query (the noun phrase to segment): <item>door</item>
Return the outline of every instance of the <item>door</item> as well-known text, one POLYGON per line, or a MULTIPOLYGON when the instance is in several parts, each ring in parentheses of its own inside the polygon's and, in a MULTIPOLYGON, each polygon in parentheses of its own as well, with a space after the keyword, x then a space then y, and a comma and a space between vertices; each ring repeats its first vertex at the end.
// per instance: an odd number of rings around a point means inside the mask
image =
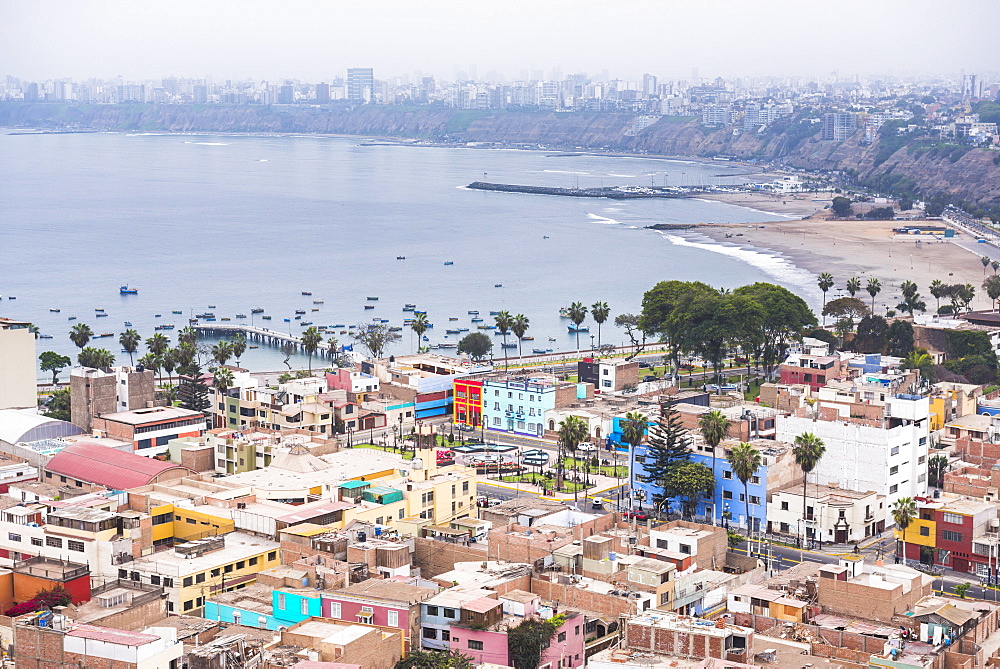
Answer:
POLYGON ((840 544, 847 543, 848 539, 848 530, 844 529, 835 529, 835 537, 834 542, 840 544))

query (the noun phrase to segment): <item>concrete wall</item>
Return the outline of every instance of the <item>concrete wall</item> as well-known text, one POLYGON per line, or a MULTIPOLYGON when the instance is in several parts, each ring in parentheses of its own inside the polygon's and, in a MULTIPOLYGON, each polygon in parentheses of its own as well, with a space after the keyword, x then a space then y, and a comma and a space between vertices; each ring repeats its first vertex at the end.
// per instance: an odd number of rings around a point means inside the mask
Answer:
POLYGON ((890 590, 872 587, 857 583, 824 578, 818 579, 818 602, 827 613, 837 613, 870 620, 891 621, 894 615, 904 613, 923 597, 932 594, 932 583, 920 585, 920 575, 913 580, 908 592, 902 584, 890 590))
POLYGON ((37 358, 34 334, 25 327, 7 328, 0 322, 0 377, 3 381, 0 385, 0 409, 36 408, 37 404, 36 365, 37 358))
MULTIPOLYGON (((414 538, 414 544, 413 565, 420 568, 420 575, 425 578, 433 578, 445 572, 453 570, 456 562, 483 561, 487 559, 487 553, 485 544, 472 544, 467 546, 449 542, 425 538, 414 538)), ((497 559, 495 554, 491 551, 489 559, 497 559)))

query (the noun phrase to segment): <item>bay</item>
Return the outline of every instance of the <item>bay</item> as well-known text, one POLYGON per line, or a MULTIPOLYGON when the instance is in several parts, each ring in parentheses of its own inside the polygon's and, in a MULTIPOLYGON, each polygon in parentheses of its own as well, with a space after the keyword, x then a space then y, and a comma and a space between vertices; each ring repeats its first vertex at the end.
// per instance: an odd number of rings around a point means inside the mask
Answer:
MULTIPOLYGON (((431 342, 458 340, 447 327, 476 328, 467 312, 476 309, 488 324, 490 309, 528 315, 534 340, 523 347, 573 351, 577 344, 557 310, 573 301, 608 301, 612 315, 639 310, 643 291, 664 279, 698 280, 728 288, 756 281, 780 282, 815 305, 820 301, 813 276, 778 257, 713 243, 692 234, 662 233, 643 228, 654 223, 759 223, 784 217, 725 204, 694 199, 618 201, 473 191, 463 187, 474 180, 553 186, 728 184, 746 181, 739 169, 717 163, 487 149, 365 145, 356 138, 97 133, 50 135, 0 135, 0 272, 1 316, 31 321, 54 338, 38 340, 38 348, 76 356, 67 332, 74 322, 88 323, 95 332, 116 334, 93 342, 127 361, 116 340, 126 321, 147 338, 156 324, 175 323, 172 340, 190 315, 211 309, 221 319, 263 307, 273 320, 253 323, 296 334, 304 329, 292 317, 298 308, 316 325, 367 323, 377 317, 401 326, 406 302, 428 311, 431 342), (139 289, 138 295, 118 295, 122 283, 139 289), (97 318, 95 308, 104 308, 109 317, 97 318)), ((281 369, 282 355, 264 345, 243 355, 242 364, 252 369, 281 369)), ((601 331, 604 343, 624 344, 625 335, 608 321, 601 331)), ((408 353, 415 343, 406 330, 393 353, 408 353)), ((591 337, 581 334, 580 346, 590 348, 591 337)), ((303 367, 306 357, 297 355, 292 364, 303 367)))

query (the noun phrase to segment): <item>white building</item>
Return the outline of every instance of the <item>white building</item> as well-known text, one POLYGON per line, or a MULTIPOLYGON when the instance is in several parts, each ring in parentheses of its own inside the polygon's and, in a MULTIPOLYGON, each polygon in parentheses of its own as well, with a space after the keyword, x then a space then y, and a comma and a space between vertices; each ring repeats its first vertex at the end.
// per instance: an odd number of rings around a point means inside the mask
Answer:
POLYGON ((804 531, 807 537, 838 543, 857 542, 869 537, 878 535, 885 528, 887 512, 886 498, 872 491, 847 490, 836 485, 821 485, 810 483, 806 485, 805 514, 805 527, 800 527, 800 521, 803 517, 803 489, 801 485, 794 485, 774 492, 767 504, 768 531, 791 535, 804 531))
POLYGON ((897 395, 885 400, 885 419, 878 421, 857 419, 821 420, 795 416, 778 416, 776 426, 776 440, 791 443, 802 433, 812 433, 822 440, 826 450, 818 465, 809 477, 819 484, 836 484, 842 488, 860 491, 872 491, 886 497, 886 505, 891 506, 898 498, 924 495, 927 490, 926 474, 930 417, 928 398, 912 395, 897 395))
POLYGON ((34 334, 29 330, 30 323, 0 318, 0 409, 20 409, 37 407, 36 354, 34 334))

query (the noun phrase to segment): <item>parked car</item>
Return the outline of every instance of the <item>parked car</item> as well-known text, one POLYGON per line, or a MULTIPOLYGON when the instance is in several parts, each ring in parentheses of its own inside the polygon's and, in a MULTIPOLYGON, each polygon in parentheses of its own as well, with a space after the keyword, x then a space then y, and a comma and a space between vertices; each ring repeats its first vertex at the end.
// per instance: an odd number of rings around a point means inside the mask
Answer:
POLYGON ((642 521, 646 520, 650 517, 647 513, 640 511, 626 511, 622 513, 622 517, 626 519, 632 519, 642 521))
POLYGON ((596 452, 598 449, 598 447, 591 443, 582 443, 578 445, 578 450, 585 452, 596 452))

